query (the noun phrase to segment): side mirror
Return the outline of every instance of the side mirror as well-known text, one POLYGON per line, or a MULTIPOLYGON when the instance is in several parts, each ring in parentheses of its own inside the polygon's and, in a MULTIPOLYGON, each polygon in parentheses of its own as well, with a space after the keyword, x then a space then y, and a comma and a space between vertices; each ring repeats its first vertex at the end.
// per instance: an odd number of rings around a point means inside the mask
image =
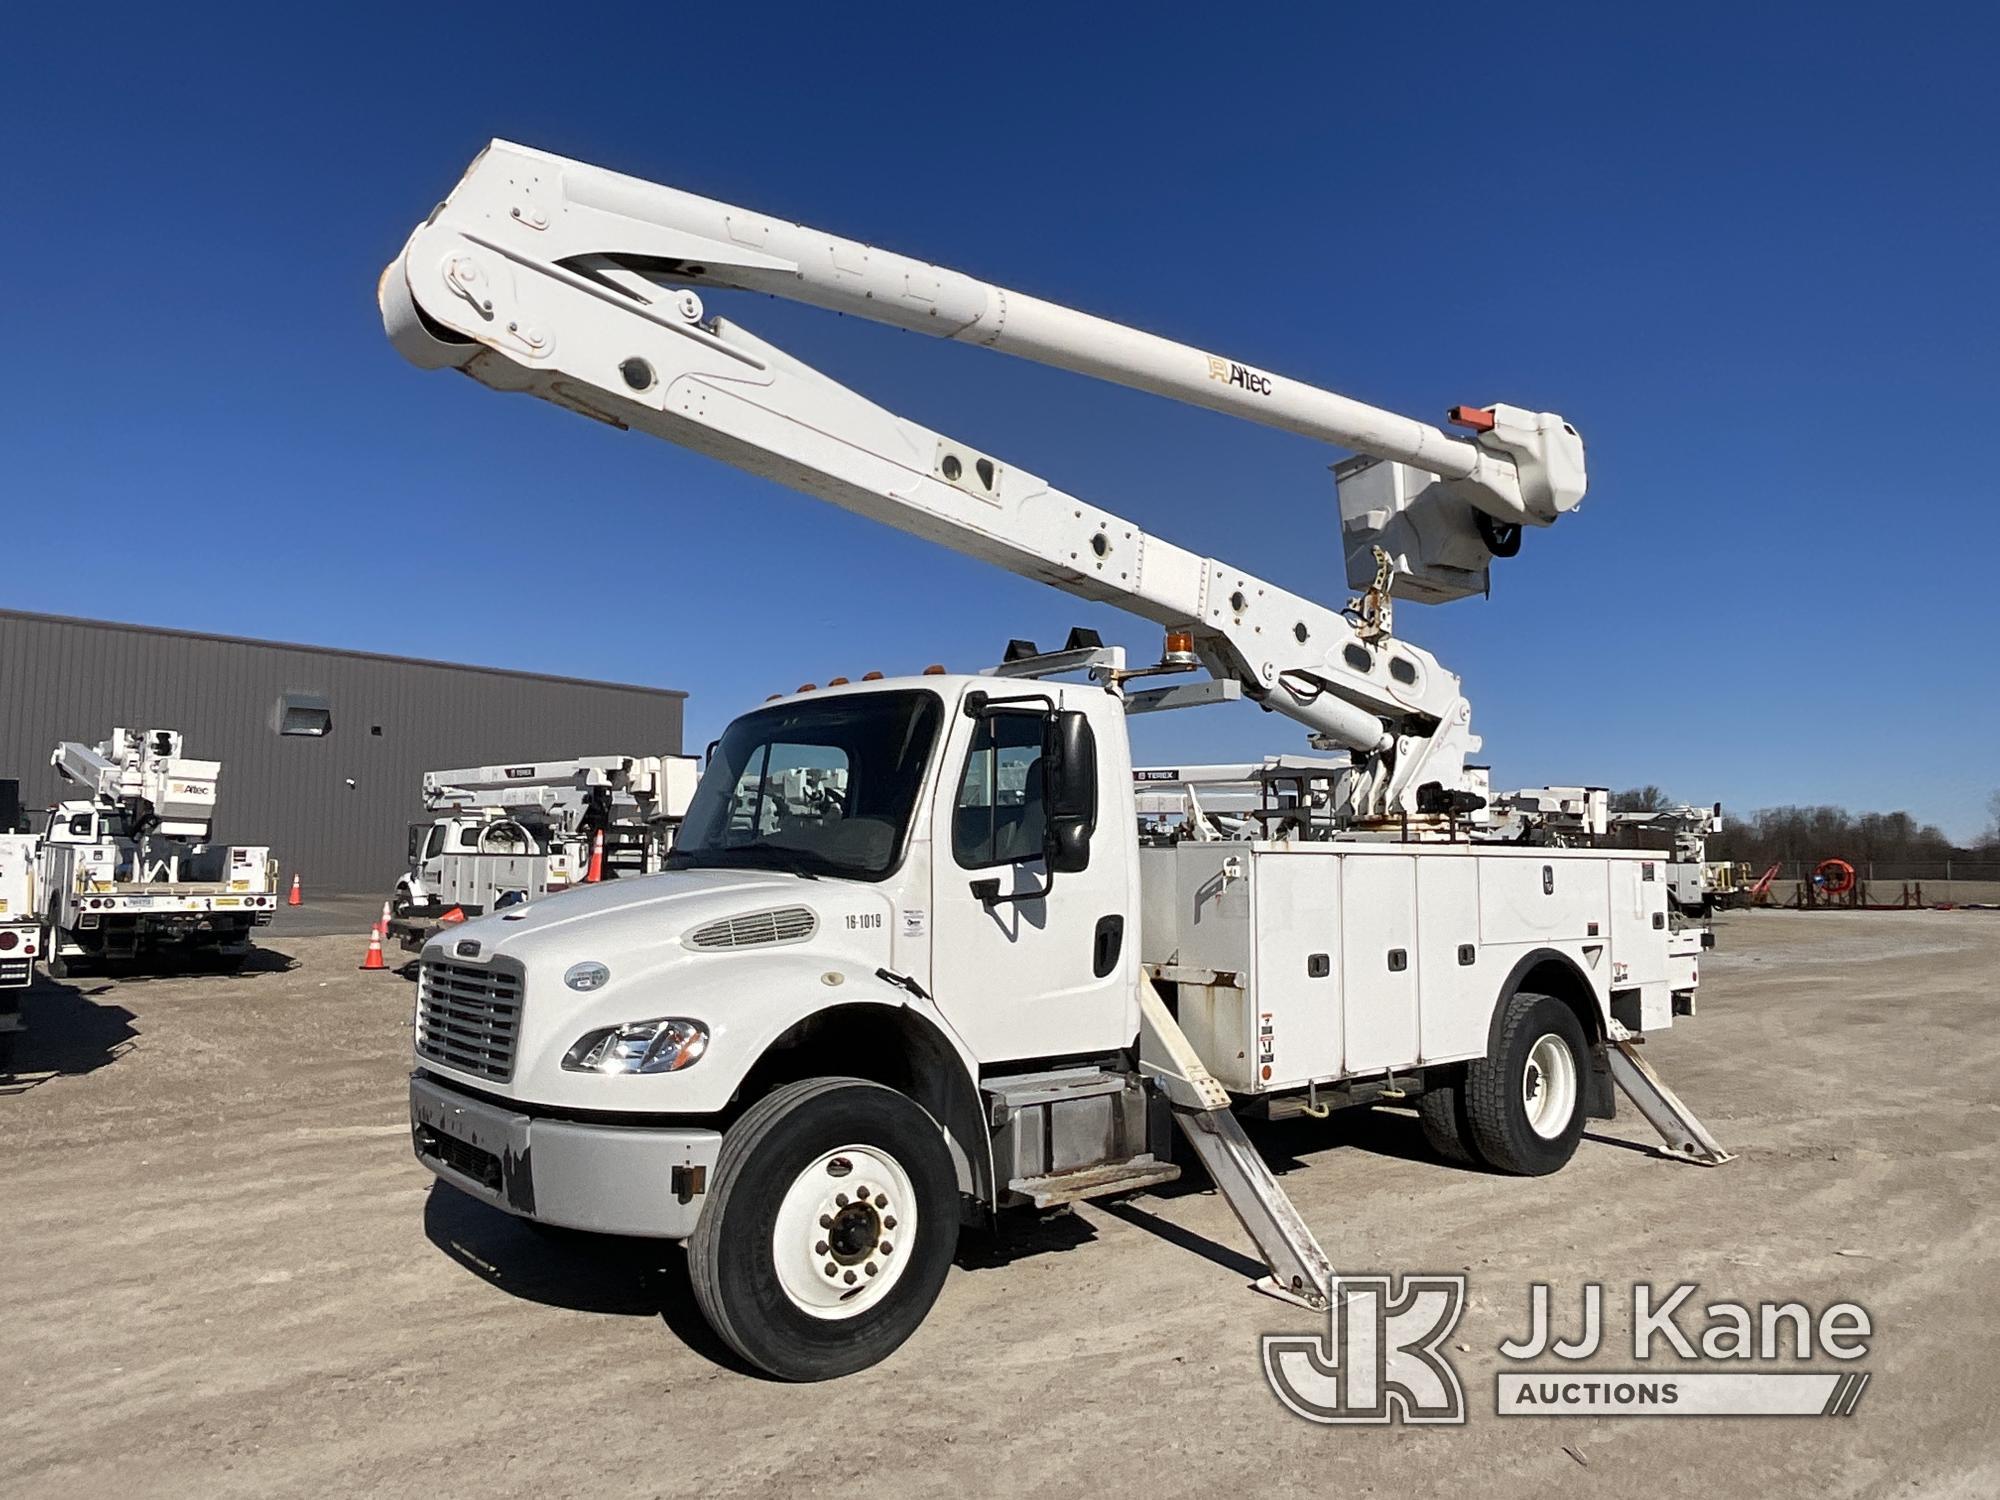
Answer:
POLYGON ((1096 798, 1096 771, 1093 739, 1085 714, 1075 710, 1053 712, 1046 718, 1041 763, 1044 782, 1044 853, 1050 874, 1080 872, 1088 868, 1096 798))
POLYGON ((1090 828, 1082 819, 1052 816, 1045 825, 1044 854, 1050 873, 1077 873, 1088 869, 1090 828))

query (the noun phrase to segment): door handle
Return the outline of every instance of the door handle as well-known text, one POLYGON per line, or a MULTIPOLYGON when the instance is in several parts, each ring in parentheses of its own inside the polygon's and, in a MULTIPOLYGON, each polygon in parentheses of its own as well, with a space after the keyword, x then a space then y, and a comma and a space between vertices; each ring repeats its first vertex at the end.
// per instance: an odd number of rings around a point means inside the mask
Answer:
POLYGON ((1117 967, 1121 951, 1124 922, 1122 915, 1113 914, 1101 917, 1096 924, 1093 941, 1093 971, 1096 978, 1108 977, 1117 967))

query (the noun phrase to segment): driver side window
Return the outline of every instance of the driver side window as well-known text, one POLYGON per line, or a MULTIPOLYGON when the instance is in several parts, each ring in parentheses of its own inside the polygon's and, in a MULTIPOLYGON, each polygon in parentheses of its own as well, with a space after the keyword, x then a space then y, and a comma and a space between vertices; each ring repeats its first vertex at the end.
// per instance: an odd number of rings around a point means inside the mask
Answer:
POLYGON ((1004 712, 983 717, 977 725, 961 779, 953 817, 953 854, 960 868, 975 869, 1042 858, 1044 851, 1043 781, 1041 767, 1044 719, 1037 713, 1004 712))

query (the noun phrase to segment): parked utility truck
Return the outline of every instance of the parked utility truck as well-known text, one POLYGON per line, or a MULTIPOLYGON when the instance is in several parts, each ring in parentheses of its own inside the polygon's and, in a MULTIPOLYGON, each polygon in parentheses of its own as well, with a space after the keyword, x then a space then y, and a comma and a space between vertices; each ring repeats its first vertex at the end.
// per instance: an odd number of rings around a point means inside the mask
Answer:
POLYGON ((664 873, 529 902, 437 936, 422 952, 410 1107, 416 1155, 443 1181, 510 1213, 555 1225, 685 1241, 696 1298, 722 1338, 751 1363, 787 1379, 831 1377, 878 1361, 912 1333, 941 1289, 961 1223, 1135 1191, 1176 1177, 1167 1135, 1179 1126, 1271 1268, 1264 1289, 1324 1309, 1335 1279, 1324 1252, 1246 1138, 1237 1117, 1411 1100, 1440 1154, 1514 1174, 1555 1171, 1623 1087, 1681 1157, 1715 1163, 1728 1157, 1641 1060, 1636 1043, 1694 1011, 1700 934, 1670 930, 1657 855, 1533 843, 1533 820, 1497 810, 1456 676, 1389 630, 1391 596, 1443 600, 1485 591, 1488 562, 1575 506, 1585 489, 1582 441, 1560 417, 1506 406, 1457 409, 1464 436, 831 234, 495 141, 384 272, 379 293, 388 334, 407 357, 658 436, 1165 627, 1162 656, 1139 664, 1083 632, 1052 653, 1018 641, 993 671, 831 681, 747 712, 719 737, 664 873), (1338 481, 1355 603, 1332 609, 1161 539, 995 455, 887 412, 705 308, 705 294, 761 291, 1054 364, 1358 450, 1338 481), (1211 839, 1139 843, 1128 715, 1244 699, 1300 723, 1323 756, 1308 816, 1211 839))
POLYGON ((23 992, 32 985, 34 966, 42 946, 43 930, 35 895, 37 838, 29 833, 0 832, 0 1073, 10 1072, 17 1038, 24 1026, 21 1003, 23 992))
POLYGON ((1727 882, 1718 890, 1716 872, 1707 859, 1707 838, 1723 829, 1722 804, 1709 805, 1675 805, 1644 811, 1615 811, 1609 816, 1614 827, 1631 835, 1635 843, 1665 846, 1670 852, 1667 864, 1668 896, 1674 912, 1704 918, 1727 899, 1727 882))
POLYGON ((471 918, 592 879, 594 857, 598 878, 647 873, 659 867, 692 794, 700 763, 687 756, 599 756, 535 762, 514 762, 425 772, 423 800, 432 817, 410 825, 407 870, 397 879, 389 932, 414 952, 433 934, 446 912, 471 918))
POLYGON ((276 868, 266 847, 210 843, 221 765, 184 756, 182 734, 172 729, 118 729, 95 747, 70 741, 56 747, 50 762, 85 795, 58 803, 49 813, 38 853, 37 887, 49 932, 46 963, 52 977, 63 978, 86 965, 169 956, 200 958, 226 968, 240 967, 250 951, 252 931, 271 922, 276 906, 276 868))

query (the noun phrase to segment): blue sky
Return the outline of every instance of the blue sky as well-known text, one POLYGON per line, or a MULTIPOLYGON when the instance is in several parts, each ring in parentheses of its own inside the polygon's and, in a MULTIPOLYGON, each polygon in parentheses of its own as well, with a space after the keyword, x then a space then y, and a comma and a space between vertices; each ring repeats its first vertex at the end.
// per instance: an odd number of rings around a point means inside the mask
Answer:
MULTIPOLYGON (((0 471, 14 566, 0 597, 13 606, 683 687, 694 746, 763 695, 838 673, 987 664, 1013 634, 1053 640, 1077 622, 1151 650, 1152 630, 669 447, 401 362, 379 330, 375 275, 489 136, 504 136, 887 245, 1421 416, 1489 399, 1563 411, 1590 444, 1591 496, 1496 575, 1493 599, 1398 613, 1398 628, 1463 676, 1498 783, 1648 783, 1741 808, 1816 800, 1912 811, 1968 838, 2000 783, 1994 429, 2000 11, 1992 7, 1324 5, 1297 23, 1199 6, 805 7, 554 9, 493 3, 480 7, 19 7, 0 58, 0 119, 13 150, 0 247, 7 310, 0 471)), ((1192 546, 1331 603, 1345 594, 1325 447, 1019 362, 760 299, 726 311, 863 391, 1192 546)), ((1229 707, 1144 723, 1138 753, 1150 760, 1232 759, 1301 745, 1290 721, 1229 707)))

